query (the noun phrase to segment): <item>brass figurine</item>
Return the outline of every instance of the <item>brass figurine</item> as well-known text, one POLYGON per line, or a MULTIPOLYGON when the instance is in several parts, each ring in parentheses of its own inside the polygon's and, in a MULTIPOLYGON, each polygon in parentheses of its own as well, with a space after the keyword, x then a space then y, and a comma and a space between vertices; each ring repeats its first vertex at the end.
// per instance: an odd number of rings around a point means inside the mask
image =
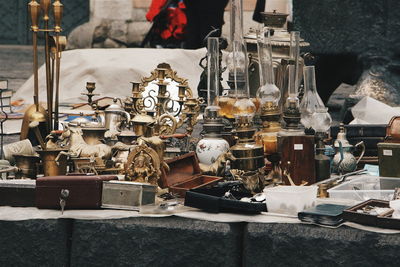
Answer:
POLYGON ((129 181, 140 182, 145 183, 149 183, 157 186, 161 174, 160 167, 160 161, 157 152, 151 148, 146 145, 137 145, 130 153, 126 165, 125 171, 126 175, 125 179, 129 181))
POLYGON ((63 132, 61 139, 68 139, 69 143, 69 152, 77 157, 89 157, 93 156, 97 158, 104 159, 111 159, 111 147, 105 144, 90 145, 86 143, 82 136, 82 130, 77 127, 72 127, 66 126, 67 129, 63 132))

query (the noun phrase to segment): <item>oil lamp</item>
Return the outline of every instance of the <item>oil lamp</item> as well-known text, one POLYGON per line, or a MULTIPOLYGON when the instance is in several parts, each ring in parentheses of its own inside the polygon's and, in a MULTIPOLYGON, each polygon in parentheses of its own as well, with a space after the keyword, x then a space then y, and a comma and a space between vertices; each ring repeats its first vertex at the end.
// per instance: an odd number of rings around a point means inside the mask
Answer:
POLYGON ((324 138, 331 125, 332 120, 327 108, 323 107, 318 107, 310 118, 311 126, 315 130, 316 148, 315 163, 316 173, 316 182, 330 178, 330 158, 324 154, 325 150, 324 138))
POLYGON ((264 166, 263 147, 255 143, 253 138, 255 131, 253 127, 253 120, 256 110, 255 104, 251 101, 250 96, 248 78, 248 61, 246 48, 243 36, 243 15, 242 0, 232 0, 231 7, 231 32, 232 50, 228 56, 227 63, 227 67, 229 71, 229 79, 228 83, 233 90, 234 88, 235 101, 232 110, 232 114, 235 119, 235 130, 238 140, 237 144, 231 147, 232 154, 237 159, 232 162, 232 168, 247 171, 254 171, 264 166))
POLYGON ((209 105, 205 108, 204 117, 204 123, 203 127, 205 132, 204 138, 199 141, 196 147, 196 152, 200 162, 201 163, 209 165, 215 162, 219 155, 229 150, 229 145, 227 141, 223 139, 221 133, 224 127, 222 120, 218 115, 220 108, 218 105, 219 87, 219 38, 211 37, 208 40, 207 55, 208 79, 207 94, 208 92, 207 103, 209 105))
POLYGON ((255 136, 256 142, 264 146, 264 152, 267 156, 277 152, 277 133, 281 129, 280 124, 280 111, 279 102, 281 95, 279 88, 275 85, 272 58, 272 50, 270 38, 270 32, 268 28, 264 28, 258 36, 258 51, 260 71, 260 83, 261 85, 257 93, 258 100, 260 104, 260 117, 262 121, 262 129, 255 136))
POLYGON ((304 135, 304 131, 302 129, 300 125, 301 116, 299 108, 298 90, 299 86, 299 63, 300 53, 299 49, 300 37, 300 32, 291 32, 291 58, 294 63, 288 66, 288 97, 286 100, 284 107, 283 119, 285 123, 283 130, 279 132, 279 135, 284 136, 299 136, 304 135))
POLYGON ((251 120, 254 115, 257 108, 250 98, 248 78, 248 62, 246 46, 244 41, 243 32, 243 13, 242 0, 232 0, 231 5, 231 51, 228 55, 227 59, 228 79, 228 84, 230 88, 228 95, 229 96, 221 97, 219 101, 220 108, 220 115, 230 119, 232 119, 238 116, 245 116, 250 118, 251 120))
POLYGON ((284 125, 282 130, 278 134, 278 150, 281 157, 280 166, 286 177, 283 177, 284 183, 289 184, 289 175, 294 183, 298 185, 306 182, 309 184, 315 183, 315 144, 314 136, 306 136, 300 122, 301 118, 299 107, 298 91, 299 85, 299 69, 299 48, 300 36, 299 32, 291 32, 291 63, 288 67, 289 80, 288 83, 288 97, 285 102, 283 115, 284 125))

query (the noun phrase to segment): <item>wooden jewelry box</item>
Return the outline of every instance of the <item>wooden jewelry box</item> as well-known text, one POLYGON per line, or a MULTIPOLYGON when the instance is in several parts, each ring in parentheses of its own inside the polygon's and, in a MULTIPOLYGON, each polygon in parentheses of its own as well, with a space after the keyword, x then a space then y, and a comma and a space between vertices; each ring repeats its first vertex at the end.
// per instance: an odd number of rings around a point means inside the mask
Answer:
POLYGON ((223 179, 222 177, 203 175, 201 173, 198 159, 194 151, 172 159, 166 160, 166 162, 170 169, 168 173, 164 173, 161 177, 160 186, 162 188, 169 188, 170 192, 178 195, 183 198, 189 189, 209 187, 213 186, 223 179))

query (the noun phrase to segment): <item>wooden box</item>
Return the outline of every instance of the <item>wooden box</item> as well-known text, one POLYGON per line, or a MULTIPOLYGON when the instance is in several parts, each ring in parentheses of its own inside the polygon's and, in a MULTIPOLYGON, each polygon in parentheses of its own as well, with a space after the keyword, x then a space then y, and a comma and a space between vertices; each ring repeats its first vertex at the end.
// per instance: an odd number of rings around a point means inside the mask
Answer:
POLYGON ((60 208, 60 203, 61 191, 67 190, 68 194, 66 198, 66 202, 65 209, 97 209, 101 207, 102 191, 102 187, 103 181, 118 180, 117 176, 107 175, 83 175, 77 176, 50 176, 38 178, 36 181, 36 206, 39 208, 45 208, 56 209, 60 208))
POLYGON ((180 156, 166 161, 166 162, 170 168, 169 172, 161 176, 160 186, 163 188, 169 188, 169 191, 182 197, 184 197, 186 193, 189 189, 206 187, 210 187, 217 184, 218 182, 222 180, 222 177, 210 176, 206 175, 202 175, 200 169, 198 159, 194 151, 180 156))
POLYGON ((379 143, 378 146, 379 171, 380 176, 383 177, 400 177, 400 143, 388 143, 384 142, 386 143, 379 143))
MULTIPOLYGON (((281 155, 281 167, 283 171, 287 171, 290 175, 293 181, 296 185, 300 185, 304 181, 308 182, 308 185, 314 184, 316 181, 315 168, 315 159, 314 140, 314 136, 279 136, 278 139, 278 148, 281 155)), ((288 180, 284 174, 284 181, 286 185, 290 185, 288 180)))

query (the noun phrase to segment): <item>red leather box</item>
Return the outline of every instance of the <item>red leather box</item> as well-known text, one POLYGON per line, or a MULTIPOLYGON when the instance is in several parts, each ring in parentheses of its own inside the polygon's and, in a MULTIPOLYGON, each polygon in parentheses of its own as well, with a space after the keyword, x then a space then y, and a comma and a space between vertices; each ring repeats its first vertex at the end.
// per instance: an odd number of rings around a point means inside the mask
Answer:
POLYGON ((80 176, 50 176, 38 178, 36 181, 36 206, 39 208, 51 208, 60 209, 60 202, 61 192, 63 189, 68 190, 68 197, 66 197, 66 202, 65 209, 97 209, 101 207, 102 191, 102 185, 103 181, 118 180, 117 176, 103 175, 88 175, 82 175, 80 176))

